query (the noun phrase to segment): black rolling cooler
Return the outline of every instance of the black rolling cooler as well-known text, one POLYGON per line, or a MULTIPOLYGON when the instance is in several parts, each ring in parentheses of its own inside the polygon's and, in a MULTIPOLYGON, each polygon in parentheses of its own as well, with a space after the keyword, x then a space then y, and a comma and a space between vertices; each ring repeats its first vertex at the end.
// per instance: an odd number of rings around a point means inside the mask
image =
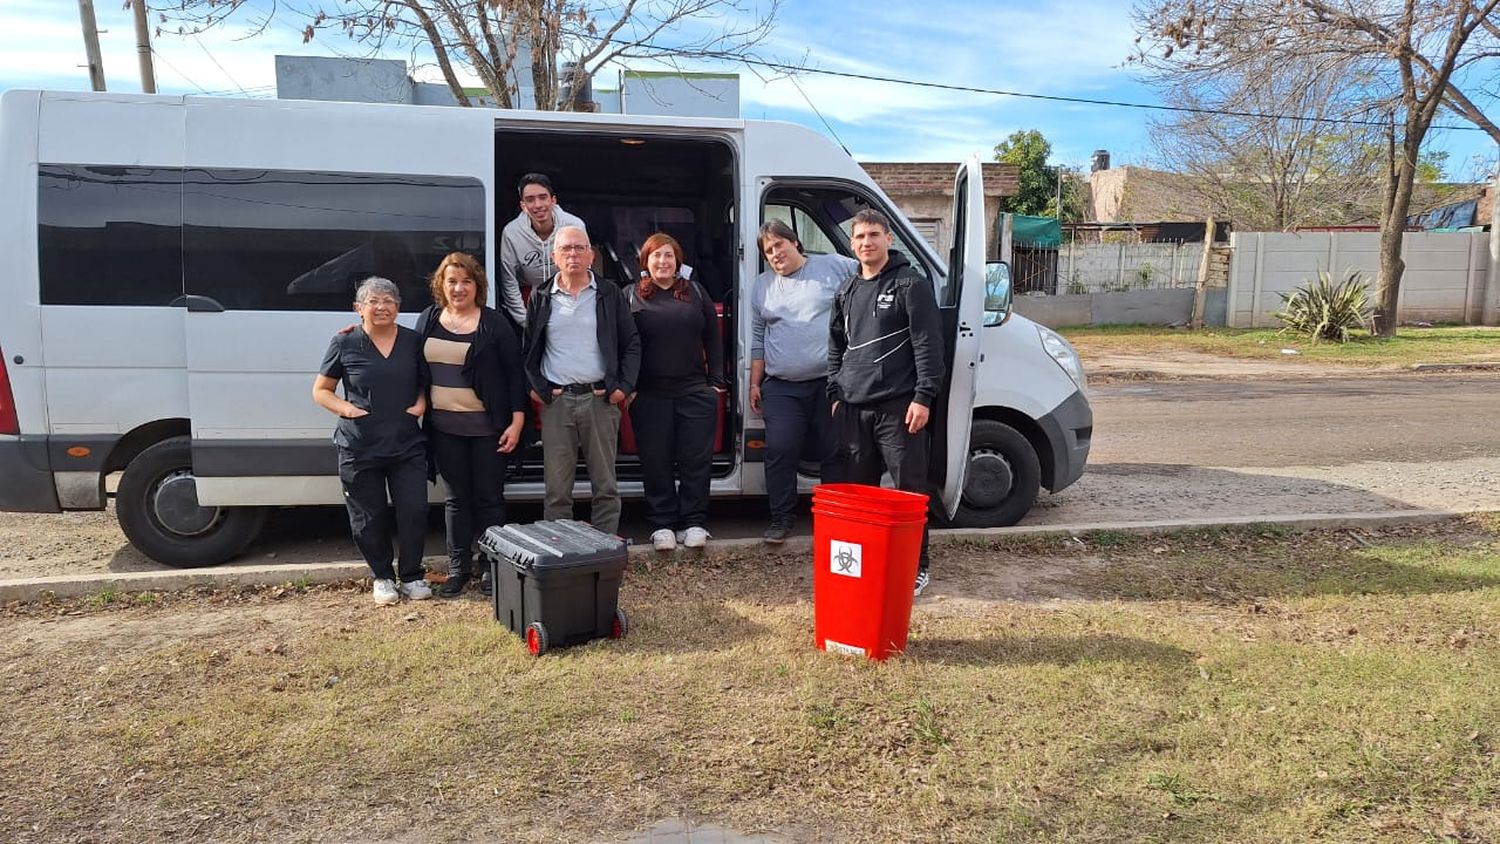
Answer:
POLYGON ((605 637, 620 638, 628 632, 628 617, 617 605, 619 588, 628 557, 625 541, 576 520, 555 520, 523 525, 510 524, 488 528, 478 542, 481 554, 489 560, 493 585, 494 619, 505 624, 524 641, 532 654, 539 655, 549 648, 570 645, 605 637))

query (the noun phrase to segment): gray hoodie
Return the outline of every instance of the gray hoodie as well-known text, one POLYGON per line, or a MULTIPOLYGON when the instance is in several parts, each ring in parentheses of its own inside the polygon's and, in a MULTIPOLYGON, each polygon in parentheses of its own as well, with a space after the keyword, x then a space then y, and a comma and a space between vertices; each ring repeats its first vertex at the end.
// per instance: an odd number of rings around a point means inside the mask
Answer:
POLYGON ((558 230, 566 226, 574 226, 587 231, 583 220, 555 206, 553 213, 554 225, 551 236, 544 240, 532 229, 530 217, 523 211, 503 228, 501 237, 499 271, 500 281, 496 304, 520 327, 526 325, 526 309, 521 296, 520 287, 522 283, 534 288, 551 278, 558 271, 552 259, 552 242, 558 230))

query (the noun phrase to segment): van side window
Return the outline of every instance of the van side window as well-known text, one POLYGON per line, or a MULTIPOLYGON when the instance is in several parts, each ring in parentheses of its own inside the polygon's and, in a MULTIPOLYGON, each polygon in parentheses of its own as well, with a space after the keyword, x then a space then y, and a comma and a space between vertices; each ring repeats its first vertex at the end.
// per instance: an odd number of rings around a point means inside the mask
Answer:
MULTIPOLYGON (((763 214, 765 219, 780 219, 794 229, 808 254, 828 253, 849 255, 853 217, 860 210, 873 207, 890 214, 889 210, 874 204, 859 193, 832 187, 813 186, 777 185, 764 196, 763 214)), ((936 277, 935 292, 941 305, 945 300, 945 281, 940 274, 934 273, 919 250, 913 247, 911 237, 893 220, 894 249, 905 256, 915 272, 930 282, 936 277)))
POLYGON ((184 288, 186 293, 210 297, 229 310, 348 310, 358 283, 372 274, 387 277, 402 290, 402 311, 418 311, 431 302, 427 279, 446 253, 464 250, 483 260, 485 198, 481 181, 452 177, 231 169, 187 169, 184 174, 182 203, 184 288))
POLYGON ((39 166, 38 198, 39 300, 44 305, 170 306, 182 293, 181 170, 174 168, 153 168, 52 164, 39 166))

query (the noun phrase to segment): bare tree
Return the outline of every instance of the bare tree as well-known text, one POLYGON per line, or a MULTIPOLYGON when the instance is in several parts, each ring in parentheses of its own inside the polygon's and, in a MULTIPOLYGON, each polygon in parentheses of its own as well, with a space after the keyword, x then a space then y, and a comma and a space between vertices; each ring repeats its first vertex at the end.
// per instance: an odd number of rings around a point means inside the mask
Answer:
POLYGON ((1402 238, 1416 180, 1422 145, 1440 110, 1445 107, 1500 142, 1500 129, 1464 91, 1493 90, 1500 49, 1500 0, 1256 0, 1148 0, 1136 8, 1144 43, 1137 58, 1153 69, 1171 68, 1184 73, 1231 74, 1260 66, 1312 61, 1338 69, 1351 91, 1359 91, 1370 116, 1386 120, 1381 205, 1380 267, 1374 330, 1381 336, 1394 335, 1401 278, 1403 274, 1402 238))
POLYGON ((278 14, 295 21, 306 43, 326 32, 337 32, 376 56, 399 50, 430 57, 458 102, 468 107, 473 101, 460 76, 475 77, 500 108, 516 107, 524 78, 534 93, 535 107, 544 110, 577 110, 583 84, 607 64, 621 60, 655 60, 672 64, 696 58, 730 59, 753 56, 772 31, 782 0, 325 0, 301 9, 283 1, 266 8, 246 0, 172 0, 153 4, 164 33, 194 34, 249 13, 257 16, 249 22, 254 32, 262 31, 278 14), (571 67, 573 78, 560 78, 560 67, 571 67))
POLYGON ((1168 102, 1193 109, 1150 124, 1158 162, 1165 170, 1190 176, 1190 184, 1219 219, 1227 219, 1245 230, 1290 230, 1300 226, 1343 224, 1376 213, 1380 167, 1380 135, 1375 127, 1327 122, 1340 117, 1366 117, 1362 103, 1348 101, 1349 85, 1336 68, 1306 61, 1295 63, 1252 62, 1228 74, 1198 74, 1170 66, 1157 79, 1168 102))

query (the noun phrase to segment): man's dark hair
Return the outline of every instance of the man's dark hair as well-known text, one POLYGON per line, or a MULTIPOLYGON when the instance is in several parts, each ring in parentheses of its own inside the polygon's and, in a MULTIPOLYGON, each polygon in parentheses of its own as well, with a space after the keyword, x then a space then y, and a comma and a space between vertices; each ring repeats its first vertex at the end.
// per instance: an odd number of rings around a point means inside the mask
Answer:
POLYGON ((555 194, 550 179, 547 175, 540 173, 532 172, 522 176, 517 185, 518 198, 522 198, 526 186, 533 184, 539 185, 545 188, 549 194, 555 194))
POLYGON ((757 238, 758 249, 763 253, 765 249, 765 243, 768 238, 773 237, 784 239, 794 243, 799 253, 805 255, 805 251, 797 235, 789 225, 780 219, 769 219, 759 227, 758 240, 757 238))
POLYGON ((853 225, 863 224, 879 226, 885 233, 889 234, 893 231, 888 217, 878 210, 866 208, 861 210, 854 215, 851 230, 853 225))

